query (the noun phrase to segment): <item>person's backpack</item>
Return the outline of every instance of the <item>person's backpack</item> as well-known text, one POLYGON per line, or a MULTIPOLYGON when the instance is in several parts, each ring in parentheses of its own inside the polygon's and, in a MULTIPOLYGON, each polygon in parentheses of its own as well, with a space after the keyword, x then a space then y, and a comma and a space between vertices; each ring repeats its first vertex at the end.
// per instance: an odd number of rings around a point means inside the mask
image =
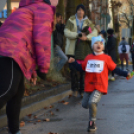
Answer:
POLYGON ((123 43, 121 49, 122 53, 126 53, 127 50, 126 47, 125 43, 123 43))

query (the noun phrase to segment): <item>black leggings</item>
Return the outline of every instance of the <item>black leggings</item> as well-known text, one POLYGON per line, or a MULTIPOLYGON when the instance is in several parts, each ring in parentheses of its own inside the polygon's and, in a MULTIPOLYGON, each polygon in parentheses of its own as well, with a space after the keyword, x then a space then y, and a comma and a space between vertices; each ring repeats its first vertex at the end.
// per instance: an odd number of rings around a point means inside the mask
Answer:
POLYGON ((19 130, 19 118, 21 106, 21 102, 24 92, 25 88, 24 87, 24 76, 20 68, 16 62, 13 59, 5 57, 0 57, 0 110, 6 103, 6 111, 8 122, 9 131, 13 134, 17 133, 19 130))
POLYGON ((132 57, 132 59, 133 69, 134 71, 134 57, 132 57))

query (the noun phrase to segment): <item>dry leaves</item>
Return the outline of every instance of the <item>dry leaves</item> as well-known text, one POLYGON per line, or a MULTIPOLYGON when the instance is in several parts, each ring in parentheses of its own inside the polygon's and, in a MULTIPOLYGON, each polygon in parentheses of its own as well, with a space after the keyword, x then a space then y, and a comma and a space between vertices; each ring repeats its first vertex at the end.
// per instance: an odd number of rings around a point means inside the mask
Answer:
POLYGON ((48 108, 53 108, 55 106, 52 105, 48 108))
POLYGON ((68 98, 71 98, 72 97, 71 93, 68 98))
POLYGON ((41 122, 41 120, 37 120, 36 122, 41 122))
POLYGON ((57 113, 59 110, 60 109, 56 109, 57 113))
POLYGON ((25 126, 25 122, 23 121, 20 122, 20 127, 24 127, 25 126))
POLYGON ((57 134, 59 133, 54 133, 50 132, 47 134, 57 134))
POLYGON ((58 102, 60 103, 65 103, 65 101, 63 100, 61 101, 58 102))
POLYGON ((30 117, 28 118, 31 118, 32 114, 30 114, 26 116, 30 117))
POLYGON ((38 116, 34 115, 34 119, 37 119, 37 117, 38 116))
POLYGON ((70 102, 66 102, 62 104, 67 105, 70 104, 68 103, 70 102))
POLYGON ((51 119, 47 118, 42 121, 44 121, 49 122, 50 120, 51 119))

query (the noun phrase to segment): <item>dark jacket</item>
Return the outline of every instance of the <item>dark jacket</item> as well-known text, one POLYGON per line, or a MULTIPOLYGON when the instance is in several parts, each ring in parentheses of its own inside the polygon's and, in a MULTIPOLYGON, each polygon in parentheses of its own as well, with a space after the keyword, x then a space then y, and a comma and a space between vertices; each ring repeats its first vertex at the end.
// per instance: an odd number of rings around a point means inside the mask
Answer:
POLYGON ((131 55, 134 60, 134 42, 131 46, 131 55))
POLYGON ((83 41, 79 39, 78 38, 76 42, 75 53, 75 59, 78 60, 84 60, 87 55, 91 53, 92 53, 91 44, 91 42, 89 41, 83 41))
POLYGON ((115 63, 117 62, 117 58, 116 54, 117 56, 116 51, 116 38, 112 36, 109 36, 108 39, 107 44, 107 48, 108 56, 109 54, 115 63))
POLYGON ((61 47, 62 49, 63 45, 63 41, 64 31, 65 25, 63 24, 56 24, 56 28, 54 32, 53 31, 54 43, 54 47, 57 45, 61 47))

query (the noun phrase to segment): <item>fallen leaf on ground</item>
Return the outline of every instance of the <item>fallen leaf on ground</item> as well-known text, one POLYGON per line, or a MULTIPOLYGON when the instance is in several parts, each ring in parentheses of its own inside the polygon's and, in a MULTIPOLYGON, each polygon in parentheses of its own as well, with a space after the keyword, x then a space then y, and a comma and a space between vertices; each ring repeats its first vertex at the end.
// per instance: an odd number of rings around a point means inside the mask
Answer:
POLYGON ((66 102, 62 104, 67 105, 70 104, 68 103, 70 102, 66 102))
POLYGON ((48 109, 48 107, 44 107, 44 109, 48 109))
POLYGON ((37 120, 36 122, 41 122, 41 120, 37 120))
POLYGON ((26 116, 30 117, 28 118, 31 118, 32 114, 30 114, 26 116))
POLYGON ((48 134, 54 134, 50 132, 49 132, 48 134))
POLYGON ((52 105, 48 108, 53 108, 55 106, 52 105))
POLYGON ((29 94, 25 89, 24 96, 29 96, 29 94))
POLYGON ((20 127, 24 127, 25 126, 25 122, 23 121, 20 122, 20 127))
POLYGON ((59 111, 59 109, 56 109, 56 111, 59 111))
POLYGON ((70 94, 68 98, 71 98, 73 96, 71 95, 70 94))
POLYGON ((37 116, 35 114, 34 118, 37 119, 37 116))
POLYGON ((34 121, 27 121, 28 123, 32 123, 34 121))
POLYGON ((63 100, 61 101, 58 102, 60 103, 65 103, 65 101, 63 100))
POLYGON ((47 118, 43 121, 49 122, 50 120, 51 119, 47 118))
POLYGON ((51 111, 51 115, 54 115, 53 111, 52 113, 51 111))

